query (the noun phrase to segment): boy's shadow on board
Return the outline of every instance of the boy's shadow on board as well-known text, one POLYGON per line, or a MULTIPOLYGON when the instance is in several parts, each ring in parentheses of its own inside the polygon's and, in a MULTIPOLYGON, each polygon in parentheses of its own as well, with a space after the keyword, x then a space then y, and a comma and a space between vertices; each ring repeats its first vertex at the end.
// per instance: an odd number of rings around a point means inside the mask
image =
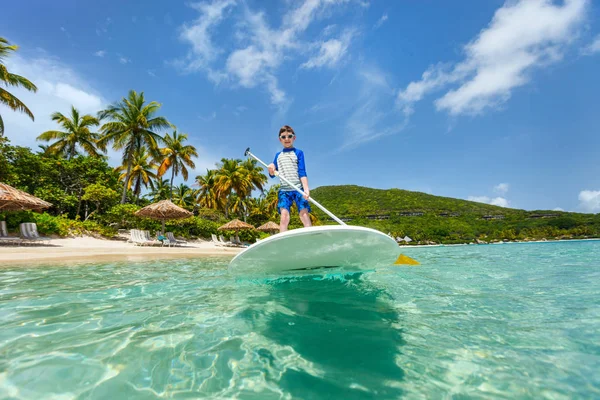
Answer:
MULTIPOLYGON (((399 383, 404 377, 404 371, 395 363, 404 342, 397 326, 399 322, 398 313, 391 305, 386 293, 362 281, 360 274, 347 275, 342 279, 316 279, 312 276, 274 281, 269 284, 269 294, 255 298, 239 316, 248 321, 256 332, 282 346, 290 346, 303 359, 311 363, 320 374, 312 374, 300 368, 287 368, 276 384, 295 398, 325 398, 348 399, 395 398, 402 395, 402 390, 389 384, 393 382, 399 383), (265 304, 277 304, 265 311, 265 304)), ((260 358, 272 365, 279 362, 267 348, 254 349, 260 358)))

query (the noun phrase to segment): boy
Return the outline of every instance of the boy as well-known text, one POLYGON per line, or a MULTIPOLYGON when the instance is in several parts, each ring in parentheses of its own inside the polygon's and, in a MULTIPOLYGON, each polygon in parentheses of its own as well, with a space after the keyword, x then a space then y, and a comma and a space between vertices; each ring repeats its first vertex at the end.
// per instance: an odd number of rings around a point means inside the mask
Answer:
POLYGON ((283 150, 277 153, 273 162, 268 167, 269 176, 274 177, 276 171, 285 178, 297 187, 302 189, 306 195, 304 196, 282 180, 280 189, 278 193, 278 210, 280 214, 280 232, 285 232, 288 228, 290 217, 290 209, 293 203, 295 202, 299 211, 299 216, 305 228, 311 226, 309 213, 311 209, 308 201, 309 193, 309 189, 304 160, 304 154, 301 150, 294 148, 295 132, 289 125, 284 125, 279 131, 279 140, 283 146, 283 150))

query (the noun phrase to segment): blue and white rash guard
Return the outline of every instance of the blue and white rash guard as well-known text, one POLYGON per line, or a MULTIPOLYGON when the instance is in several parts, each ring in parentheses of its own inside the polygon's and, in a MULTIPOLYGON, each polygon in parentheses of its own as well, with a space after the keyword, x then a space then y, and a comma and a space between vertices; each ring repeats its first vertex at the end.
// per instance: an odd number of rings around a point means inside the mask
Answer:
MULTIPOLYGON (((300 178, 307 176, 306 173, 303 151, 295 148, 285 148, 276 154, 273 163, 279 174, 295 185, 297 188, 302 189, 300 178)), ((281 185, 280 190, 285 191, 293 191, 296 189, 285 182, 281 179, 281 185)))

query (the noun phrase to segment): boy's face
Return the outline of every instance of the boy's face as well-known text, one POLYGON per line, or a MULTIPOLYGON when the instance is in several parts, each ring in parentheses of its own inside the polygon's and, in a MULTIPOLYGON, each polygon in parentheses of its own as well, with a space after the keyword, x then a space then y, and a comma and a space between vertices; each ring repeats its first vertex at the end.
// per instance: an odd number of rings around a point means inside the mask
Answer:
POLYGON ((295 134, 292 134, 294 133, 287 131, 283 132, 279 134, 279 139, 282 144, 285 148, 292 148, 295 140, 295 134))

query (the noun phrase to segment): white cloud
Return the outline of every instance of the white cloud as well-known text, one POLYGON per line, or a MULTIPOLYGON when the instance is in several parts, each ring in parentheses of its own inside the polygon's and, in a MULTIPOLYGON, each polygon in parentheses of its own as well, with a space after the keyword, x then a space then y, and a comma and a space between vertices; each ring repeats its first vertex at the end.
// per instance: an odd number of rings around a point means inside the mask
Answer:
POLYGON ((411 83, 398 94, 398 103, 407 116, 413 112, 413 104, 430 92, 442 89, 454 84, 460 85, 451 89, 435 101, 437 111, 445 111, 452 115, 477 114, 482 112, 486 109, 501 105, 509 99, 513 90, 528 83, 532 70, 560 61, 569 44, 574 40, 582 24, 589 0, 566 0, 560 4, 549 0, 522 0, 517 2, 508 0, 504 6, 497 10, 489 26, 482 30, 477 37, 464 47, 465 59, 453 65, 444 64, 430 67, 423 75, 421 80, 411 83))
POLYGON ((201 120, 207 122, 216 119, 217 115, 216 111, 213 111, 213 112, 206 116, 204 116, 200 115, 199 117, 201 120))
POLYGON ((320 48, 318 53, 300 66, 305 69, 325 67, 331 68, 335 67, 338 63, 345 55, 350 44, 353 34, 351 31, 347 31, 338 39, 331 39, 320 43, 320 48))
POLYGON ((507 193, 509 189, 509 184, 507 183, 501 183, 497 185, 493 188, 494 192, 502 195, 507 193))
POLYGON ((156 77, 156 74, 154 70, 147 70, 148 75, 152 77, 156 77))
POLYGON ((128 58, 124 56, 120 55, 118 55, 119 59, 118 57, 120 63, 123 64, 131 63, 131 59, 128 58))
POLYGON ((101 22, 97 23, 96 32, 96 33, 99 37, 108 32, 109 27, 112 23, 112 19, 108 16, 106 19, 101 22))
POLYGON ((598 35, 594 40, 594 41, 584 48, 582 52, 585 55, 592 55, 600 52, 600 35, 598 35))
POLYGON ((561 212, 565 210, 559 207, 556 207, 552 210, 555 211, 561 211, 561 212))
POLYGON ((212 31, 223 19, 226 11, 235 4, 235 0, 218 0, 211 3, 195 3, 190 6, 201 14, 192 24, 184 24, 181 29, 180 39, 192 46, 190 51, 185 60, 181 60, 177 63, 189 71, 193 71, 207 68, 209 64, 215 60, 217 56, 221 51, 215 47, 212 41, 212 31))
POLYGON ((94 53, 94 56, 101 57, 101 58, 105 56, 108 53, 104 50, 99 50, 94 53))
POLYGON ((469 196, 466 200, 477 202, 493 205, 503 207, 509 207, 509 201, 506 199, 502 197, 498 197, 492 198, 485 196, 469 196))
POLYGON ((405 129, 408 121, 404 119, 400 120, 394 110, 394 91, 388 86, 386 74, 374 67, 363 67, 357 73, 362 86, 356 95, 356 101, 352 106, 351 116, 347 119, 340 151, 350 149, 382 137, 396 134, 405 129))
POLYGON ((27 105, 35 116, 35 121, 31 121, 26 115, 6 110, 4 107, 0 107, 5 125, 5 134, 10 140, 12 144, 30 147, 34 149, 44 142, 36 142, 35 138, 45 131, 57 129, 57 124, 50 119, 50 115, 57 111, 68 114, 72 104, 83 113, 94 114, 109 103, 98 92, 89 86, 87 78, 81 76, 76 72, 58 60, 44 55, 34 58, 24 58, 18 55, 11 56, 6 62, 7 67, 11 72, 30 78, 38 88, 37 94, 18 88, 11 89, 11 92, 27 105))
POLYGON ((388 19, 388 15, 387 14, 383 14, 375 24, 374 27, 374 29, 377 29, 381 27, 388 19))
POLYGON ((596 213, 600 211, 600 190, 596 191, 590 190, 584 190, 579 193, 578 199, 579 198, 580 203, 579 207, 586 212, 596 213))
MULTIPOLYGON (((236 27, 232 33, 232 41, 222 40, 222 47, 217 47, 213 38, 218 27, 229 14, 228 12, 239 2, 233 0, 214 0, 210 3, 197 3, 192 5, 201 15, 191 23, 185 24, 181 29, 180 39, 191 45, 191 49, 185 58, 172 63, 186 71, 203 71, 211 81, 217 84, 227 82, 246 88, 264 87, 269 93, 273 104, 281 105, 286 98, 285 92, 280 88, 276 73, 282 63, 304 53, 308 49, 318 49, 317 54, 312 54, 312 58, 303 64, 304 68, 329 67, 336 65, 346 53, 352 36, 349 32, 337 39, 332 39, 315 43, 302 41, 301 36, 313 21, 322 16, 324 11, 335 5, 348 2, 348 0, 306 0, 301 3, 290 2, 293 8, 284 14, 279 28, 273 28, 269 25, 263 12, 254 12, 245 2, 240 6, 243 20, 227 25, 236 27)), ((324 30, 330 33, 332 28, 328 27, 324 30)))

